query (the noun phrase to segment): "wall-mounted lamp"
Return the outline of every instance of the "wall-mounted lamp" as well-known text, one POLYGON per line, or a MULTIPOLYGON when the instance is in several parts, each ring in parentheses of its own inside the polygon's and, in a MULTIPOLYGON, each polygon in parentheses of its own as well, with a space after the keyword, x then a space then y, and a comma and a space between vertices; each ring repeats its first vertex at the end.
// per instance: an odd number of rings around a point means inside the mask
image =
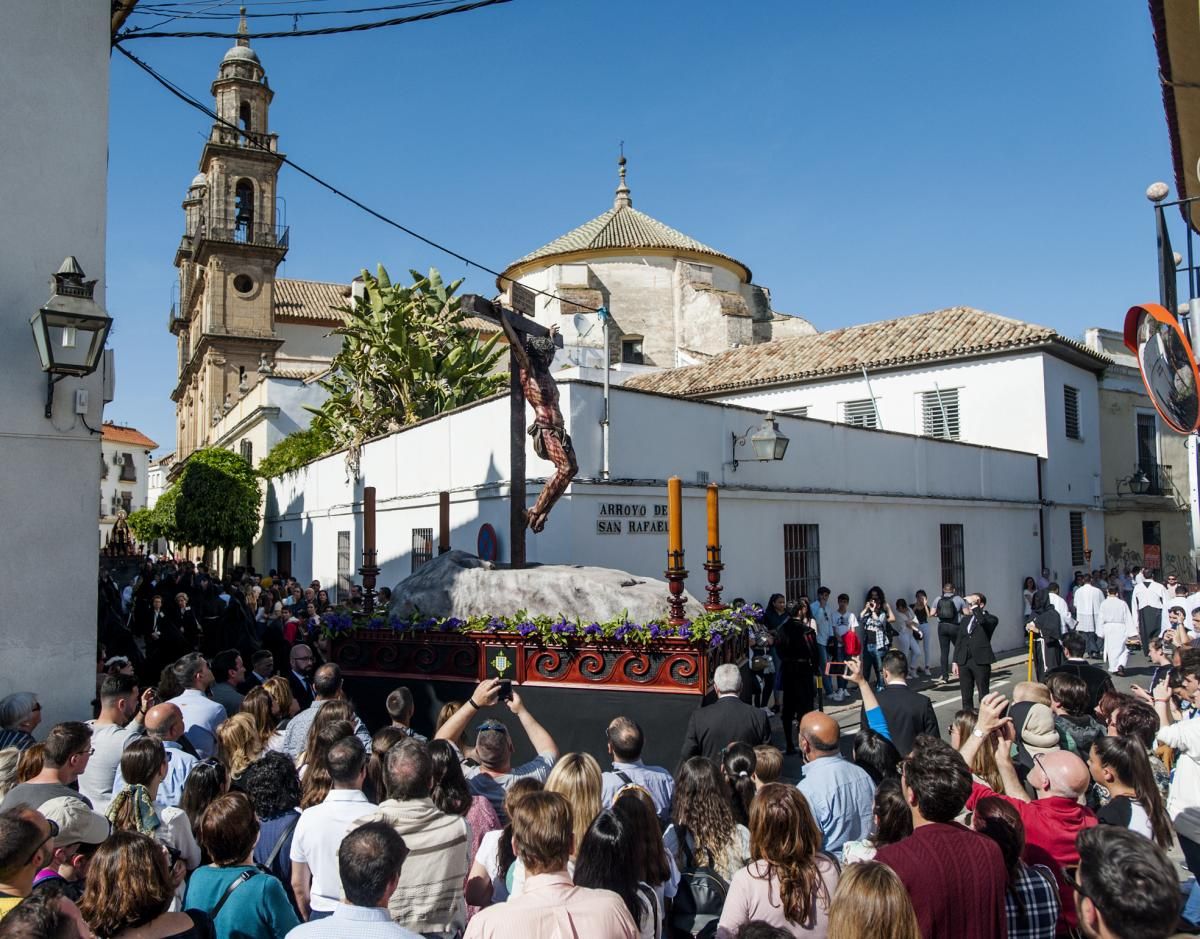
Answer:
POLYGON ((1144 495, 1148 493, 1151 487, 1151 479, 1139 466, 1131 476, 1117 480, 1117 491, 1119 496, 1122 486, 1126 486, 1133 495, 1144 495))
POLYGON ((761 462, 782 460, 786 452, 790 439, 780 431, 773 414, 769 412, 757 429, 749 428, 740 436, 731 432, 732 444, 732 457, 731 464, 734 472, 740 464, 736 457, 736 451, 739 446, 745 446, 748 441, 754 453, 755 459, 761 462))
POLYGON ((94 372, 99 365, 112 320, 94 300, 95 280, 84 281, 84 273, 74 256, 68 256, 51 280, 52 292, 47 302, 31 317, 31 325, 42 369, 47 375, 46 419, 52 417, 54 385, 67 376, 83 377, 94 372))

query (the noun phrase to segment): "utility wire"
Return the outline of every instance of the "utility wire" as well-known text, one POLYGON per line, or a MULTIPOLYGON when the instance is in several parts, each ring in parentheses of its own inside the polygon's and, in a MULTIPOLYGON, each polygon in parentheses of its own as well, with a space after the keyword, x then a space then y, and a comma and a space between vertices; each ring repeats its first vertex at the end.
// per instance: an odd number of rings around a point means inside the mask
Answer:
MULTIPOLYGON (((127 58, 173 95, 218 123, 235 131, 246 139, 250 145, 269 153, 281 162, 328 191, 380 221, 441 252, 502 281, 515 284, 514 279, 477 261, 406 226, 364 203, 299 165, 290 158, 270 150, 268 146, 256 140, 235 124, 225 120, 205 104, 160 74, 146 63, 120 45, 115 45, 116 50, 127 58)), ((577 308, 599 314, 599 309, 572 300, 568 300, 556 294, 521 284, 523 288, 537 295, 561 302, 568 302, 577 308)))
MULTIPOLYGON (((454 2, 454 0, 414 0, 416 1, 353 9, 333 9, 286 12, 252 13, 248 12, 243 15, 248 19, 277 18, 290 18, 337 15, 354 15, 395 10, 442 6, 454 2)), ((177 5, 136 9, 131 12, 149 16, 172 13, 176 14, 175 18, 198 20, 224 20, 239 19, 243 14, 232 12, 227 13, 202 11, 194 12, 179 9, 177 5)), ((138 27, 133 31, 138 31, 155 27, 138 27)))
POLYGON ((116 36, 115 44, 127 40, 151 38, 209 38, 258 40, 303 37, 360 32, 438 18, 449 15, 468 12, 498 4, 511 2, 511 0, 475 0, 477 1, 445 9, 427 11, 419 14, 367 23, 303 30, 254 33, 249 34, 207 31, 168 32, 127 30, 116 36))

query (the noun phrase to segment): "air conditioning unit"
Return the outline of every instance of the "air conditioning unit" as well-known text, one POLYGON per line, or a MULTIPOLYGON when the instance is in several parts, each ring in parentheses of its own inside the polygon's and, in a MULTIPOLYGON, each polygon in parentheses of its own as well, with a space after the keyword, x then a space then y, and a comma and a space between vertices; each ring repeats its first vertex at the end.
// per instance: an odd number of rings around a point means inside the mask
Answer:
POLYGON ((113 465, 119 467, 123 466, 123 455, 120 453, 114 453, 112 461, 113 465))

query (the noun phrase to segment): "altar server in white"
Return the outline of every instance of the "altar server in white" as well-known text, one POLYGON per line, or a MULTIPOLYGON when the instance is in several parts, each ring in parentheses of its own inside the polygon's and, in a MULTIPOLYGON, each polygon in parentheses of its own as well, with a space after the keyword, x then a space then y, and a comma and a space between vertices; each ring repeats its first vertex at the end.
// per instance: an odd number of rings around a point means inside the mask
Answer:
POLYGON ((1083 635, 1086 641, 1086 655, 1090 657, 1099 657, 1100 651, 1097 630, 1099 623, 1099 610, 1106 597, 1101 589, 1095 585, 1094 580, 1090 580, 1076 588, 1074 593, 1075 615, 1077 622, 1077 631, 1083 635))
POLYGON ((1119 583, 1110 583, 1107 591, 1108 596, 1099 606, 1097 634, 1103 639, 1105 661, 1110 672, 1117 675, 1125 675, 1124 669, 1130 653, 1125 640, 1138 636, 1138 628, 1130 607, 1123 602, 1119 583))

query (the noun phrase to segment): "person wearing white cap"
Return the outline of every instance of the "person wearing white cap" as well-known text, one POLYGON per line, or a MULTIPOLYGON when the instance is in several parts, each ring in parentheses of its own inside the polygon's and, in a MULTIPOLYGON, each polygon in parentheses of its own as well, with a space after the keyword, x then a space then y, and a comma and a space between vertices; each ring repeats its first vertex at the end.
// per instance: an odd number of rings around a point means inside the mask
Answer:
POLYGON ((44 817, 58 825, 58 832, 54 839, 54 851, 47 863, 34 877, 33 890, 53 886, 77 903, 82 897, 87 866, 96 849, 111 833, 111 825, 105 817, 89 809, 78 799, 59 797, 44 802, 39 809, 44 817))

